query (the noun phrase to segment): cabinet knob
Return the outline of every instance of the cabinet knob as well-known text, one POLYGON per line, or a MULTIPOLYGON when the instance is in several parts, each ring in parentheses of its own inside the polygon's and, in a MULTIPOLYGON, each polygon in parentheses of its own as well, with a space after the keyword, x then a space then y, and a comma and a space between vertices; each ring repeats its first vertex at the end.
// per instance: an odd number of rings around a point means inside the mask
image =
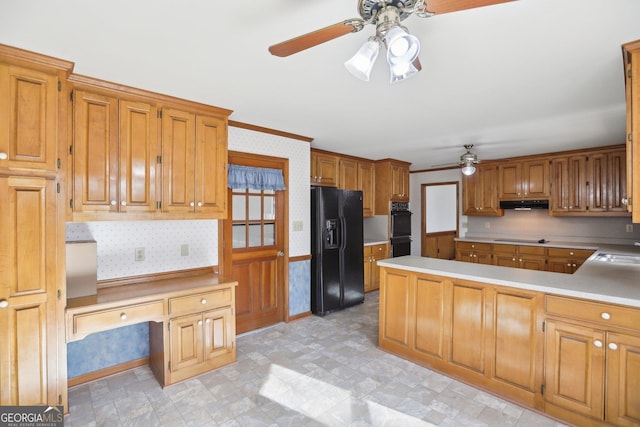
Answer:
POLYGON ((523 262, 523 261, 520 257, 519 262, 523 262))
POLYGON ((111 200, 110 203, 113 207, 114 206, 117 204, 116 200, 111 200))
POLYGON ((567 266, 571 267, 571 263, 568 263, 567 266))
POLYGON ((207 303, 207 302, 206 298, 202 298, 201 303, 201 304, 206 305, 207 303))
POLYGON ((570 254, 568 255, 573 255, 573 251, 572 251, 568 253, 570 254))
MULTIPOLYGON (((625 207, 628 203, 628 198, 622 198, 621 201, 622 205, 625 205, 625 207)), ((0 155, 2 154, 1 152, 0 155)))
POLYGON ((211 319, 209 318, 207 318, 206 321, 207 324, 210 324, 211 323, 211 319))
POLYGON ((603 345, 602 341, 598 340, 595 340, 594 342, 594 346, 598 348, 601 348, 603 345))
POLYGON ((203 324, 202 320, 200 320, 196 323, 200 326, 203 324))
POLYGON ((512 262, 513 260, 515 263, 516 259, 517 258, 512 258, 512 262))
POLYGON ((5 152, 0 152, 0 160, 6 160, 8 158, 8 154, 5 152))
POLYGON ((119 203, 123 206, 126 206, 126 201, 122 200, 124 201, 122 201, 119 203))
POLYGON ((201 207, 203 205, 202 202, 198 202, 197 205, 199 207, 201 207))
POLYGON ((609 343, 608 345, 609 349, 613 350, 617 350, 618 348, 617 344, 613 343, 609 343))
POLYGON ((601 313, 600 317, 604 320, 609 320, 611 317, 610 313, 606 312, 602 312, 604 313, 601 313))
POLYGON ((121 313, 120 315, 120 319, 124 321, 125 319, 126 321, 127 317, 126 313, 121 313))
POLYGON ((1 301, 0 299, 0 308, 4 308, 8 307, 9 303, 8 302, 6 299, 2 299, 1 301))
POLYGON ((190 202, 190 206, 193 207, 195 206, 195 203, 194 202, 190 202))

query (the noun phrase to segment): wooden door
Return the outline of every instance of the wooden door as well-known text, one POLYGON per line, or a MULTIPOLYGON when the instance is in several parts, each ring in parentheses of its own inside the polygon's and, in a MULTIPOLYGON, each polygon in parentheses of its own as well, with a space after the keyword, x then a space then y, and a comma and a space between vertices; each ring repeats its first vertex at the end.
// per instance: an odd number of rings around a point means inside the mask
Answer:
POLYGON ((498 173, 499 183, 499 194, 501 199, 519 199, 523 197, 521 186, 522 176, 521 163, 509 163, 505 164, 499 165, 498 173))
POLYGON ((533 161, 523 162, 522 167, 522 185, 523 197, 530 198, 549 198, 549 159, 540 159, 533 161))
POLYGON ((315 183, 319 185, 334 187, 337 187, 338 179, 338 159, 336 156, 320 153, 315 153, 316 166, 315 168, 316 176, 315 183))
MULTIPOLYGON (((229 220, 223 222, 224 257, 226 260, 223 273, 238 281, 236 289, 236 332, 241 333, 267 326, 285 320, 287 280, 286 276, 288 259, 286 252, 286 220, 286 191, 258 190, 234 190, 228 189, 229 220)), ((286 187, 287 165, 286 160, 250 154, 232 152, 229 156, 229 163, 238 165, 279 169, 283 171, 286 187)))
POLYGON ((203 343, 203 324, 202 313, 174 318, 169 321, 170 339, 171 357, 170 361, 171 365, 170 370, 174 372, 200 364, 204 362, 203 343))
POLYGON ((168 108, 162 110, 162 155, 163 169, 162 180, 163 184, 162 211, 167 212, 195 212, 195 115, 188 112, 168 108))
POLYGON ((57 354, 58 350, 56 284, 57 254, 56 197, 54 181, 41 178, 19 177, 0 177, 0 232, 3 236, 3 243, 0 248, 0 331, 0 405, 35 405, 52 404, 58 401, 57 384, 58 379, 57 354))
POLYGON ((608 168, 609 168, 607 189, 608 199, 608 212, 614 212, 627 213, 627 206, 623 201, 627 196, 627 168, 626 152, 623 148, 609 153, 608 156, 608 168))
POLYGON ((156 171, 157 157, 159 153, 157 133, 158 121, 156 107, 147 103, 120 100, 119 107, 120 126, 119 131, 119 187, 120 211, 142 213, 156 211, 156 171))
POLYGON ((226 209, 227 151, 225 121, 218 118, 198 115, 196 119, 195 180, 195 211, 206 213, 224 213, 226 209))
POLYGON ((604 415, 604 398, 605 336, 604 332, 590 328, 556 321, 547 320, 545 335, 545 391, 544 396, 546 401, 563 408, 591 417, 602 420, 604 415))
POLYGON ((205 361, 224 355, 232 351, 233 347, 233 338, 235 337, 234 328, 232 324, 232 307, 226 307, 219 309, 210 311, 203 313, 204 330, 203 331, 204 340, 203 344, 204 356, 205 361))
POLYGON ((74 92, 73 111, 73 133, 74 137, 73 150, 74 178, 73 187, 73 212, 117 212, 119 208, 119 199, 118 192, 119 188, 118 171, 119 164, 118 151, 119 140, 118 129, 118 102, 117 98, 100 94, 77 90, 74 92))
POLYGON ((0 134, 0 152, 7 156, 0 160, 0 167, 56 171, 57 154, 56 150, 58 134, 58 78, 55 72, 51 74, 14 65, 0 64, 0 119, 2 130, 0 134))
POLYGON ((373 162, 363 162, 359 161, 357 168, 358 181, 357 188, 362 191, 363 199, 363 216, 374 216, 375 202, 374 196, 375 194, 374 185, 375 177, 374 179, 375 168, 373 162))
POLYGON ((451 336, 449 362, 481 374, 485 374, 486 358, 486 291, 484 287, 471 284, 454 283, 451 310, 451 336))
POLYGON ((568 158, 568 176, 569 184, 568 211, 573 212, 586 212, 588 204, 588 195, 586 181, 586 156, 573 156, 568 158))
POLYGON ((638 392, 640 385, 640 338, 624 334, 607 333, 607 391, 606 421, 618 426, 635 426, 640 425, 640 396, 638 392))
POLYGON ((349 159, 339 159, 339 176, 338 185, 340 189, 351 190, 358 190, 358 170, 357 161, 349 159))
POLYGON ((447 314, 444 308, 449 306, 449 295, 447 283, 443 280, 439 278, 432 278, 418 277, 416 285, 416 294, 413 300, 415 316, 415 329, 413 342, 415 351, 444 361, 446 357, 445 352, 447 348, 446 344, 448 312, 447 314))

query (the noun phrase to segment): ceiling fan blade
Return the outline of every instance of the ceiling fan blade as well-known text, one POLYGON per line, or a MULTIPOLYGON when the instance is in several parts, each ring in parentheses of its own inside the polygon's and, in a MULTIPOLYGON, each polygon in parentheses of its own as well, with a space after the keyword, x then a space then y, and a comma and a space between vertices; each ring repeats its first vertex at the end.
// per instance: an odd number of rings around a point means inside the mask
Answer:
POLYGON ((454 12, 469 9, 514 1, 515 0, 425 0, 425 2, 428 12, 439 14, 454 12))
POLYGON ((359 19, 351 19, 299 36, 269 47, 269 52, 275 56, 284 57, 291 55, 350 33, 360 31, 363 27, 364 21, 359 19))

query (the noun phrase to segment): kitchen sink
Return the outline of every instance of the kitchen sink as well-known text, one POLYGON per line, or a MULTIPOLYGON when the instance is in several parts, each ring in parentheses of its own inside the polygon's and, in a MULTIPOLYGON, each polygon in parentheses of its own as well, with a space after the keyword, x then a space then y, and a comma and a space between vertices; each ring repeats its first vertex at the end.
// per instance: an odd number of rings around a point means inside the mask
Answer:
POLYGON ((599 253, 601 254, 596 255, 595 260, 600 261, 613 263, 620 264, 629 264, 640 265, 640 255, 615 254, 603 253, 599 253))

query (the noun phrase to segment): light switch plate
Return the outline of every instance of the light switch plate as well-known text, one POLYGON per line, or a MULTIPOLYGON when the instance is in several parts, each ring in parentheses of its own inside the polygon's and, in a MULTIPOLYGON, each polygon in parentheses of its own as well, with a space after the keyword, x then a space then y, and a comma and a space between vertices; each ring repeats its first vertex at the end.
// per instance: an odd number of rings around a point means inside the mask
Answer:
POLYGON ((293 231, 303 231, 303 221, 293 221, 293 231))
POLYGON ((189 254, 189 245, 187 244, 182 244, 180 248, 181 256, 188 256, 189 254))
POLYGON ((139 248, 135 248, 135 261, 144 261, 145 259, 145 248, 143 247, 137 247, 139 248))

